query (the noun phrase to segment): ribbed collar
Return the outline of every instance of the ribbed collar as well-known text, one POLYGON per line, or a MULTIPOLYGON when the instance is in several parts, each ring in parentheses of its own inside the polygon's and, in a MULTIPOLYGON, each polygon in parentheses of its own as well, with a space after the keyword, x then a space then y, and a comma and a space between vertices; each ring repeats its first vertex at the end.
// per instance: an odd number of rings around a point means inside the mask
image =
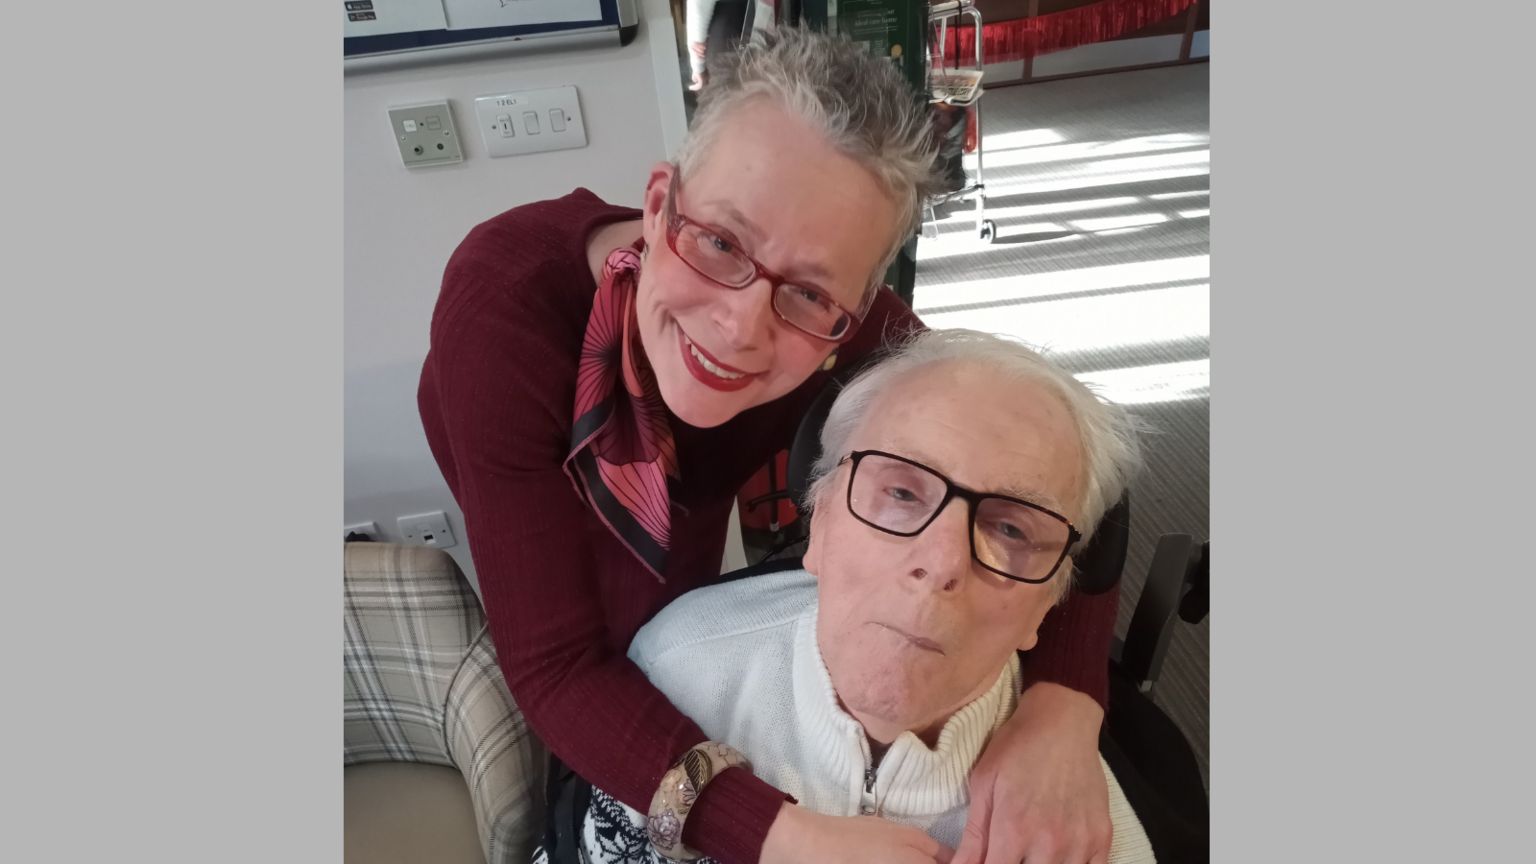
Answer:
MULTIPOLYGON (((1012 714, 1017 704, 1019 673, 1017 654, 1013 654, 990 689, 954 714, 943 726, 935 747, 930 749, 914 732, 903 732, 891 745, 878 766, 873 794, 881 814, 892 818, 920 818, 943 814, 968 803, 967 775, 992 735, 1012 714)), ((796 620, 792 663, 794 706, 806 728, 811 750, 820 760, 815 775, 844 787, 854 803, 860 799, 870 755, 868 740, 860 724, 840 707, 816 639, 817 607, 815 603, 796 620)))

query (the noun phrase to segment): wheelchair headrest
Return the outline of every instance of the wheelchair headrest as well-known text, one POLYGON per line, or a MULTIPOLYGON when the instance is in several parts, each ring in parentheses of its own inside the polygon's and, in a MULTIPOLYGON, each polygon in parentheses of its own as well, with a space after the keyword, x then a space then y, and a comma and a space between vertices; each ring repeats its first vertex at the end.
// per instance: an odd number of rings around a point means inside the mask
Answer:
POLYGON ((813 466, 821 454, 820 434, 838 394, 857 374, 872 363, 875 358, 869 358, 862 362, 835 370, 802 417, 788 455, 786 488, 797 508, 805 501, 813 466))

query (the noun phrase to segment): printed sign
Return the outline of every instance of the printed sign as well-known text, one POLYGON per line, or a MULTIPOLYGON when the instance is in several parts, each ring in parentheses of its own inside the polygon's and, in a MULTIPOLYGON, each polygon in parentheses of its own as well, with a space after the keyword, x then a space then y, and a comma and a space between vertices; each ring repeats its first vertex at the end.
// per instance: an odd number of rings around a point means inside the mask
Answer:
POLYGON ((344 36, 349 38, 447 29, 447 23, 442 0, 342 0, 345 17, 344 36))
POLYGON ((447 19, 447 29, 455 30, 577 22, 594 22, 602 19, 601 0, 441 0, 447 19))

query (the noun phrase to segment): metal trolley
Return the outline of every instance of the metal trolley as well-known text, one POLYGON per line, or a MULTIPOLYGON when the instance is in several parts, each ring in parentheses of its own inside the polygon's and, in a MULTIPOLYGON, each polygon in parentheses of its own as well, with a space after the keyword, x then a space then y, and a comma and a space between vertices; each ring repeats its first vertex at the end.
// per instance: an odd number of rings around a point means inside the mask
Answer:
POLYGON ((925 236, 937 236, 936 207, 956 200, 973 199, 975 203, 976 232, 980 239, 989 243, 996 239, 996 224, 985 216, 985 186, 983 176, 982 122, 980 101, 983 94, 981 83, 984 61, 981 14, 976 10, 973 0, 948 0, 928 3, 928 23, 932 48, 927 52, 929 97, 942 135, 941 160, 946 149, 954 150, 952 160, 945 167, 953 188, 939 195, 929 197, 925 203, 925 236), (962 16, 968 16, 975 29, 975 62, 973 68, 958 68, 946 68, 947 35, 951 20, 958 24, 962 16), (974 179, 966 177, 963 165, 964 149, 963 145, 971 115, 974 116, 976 143, 975 148, 976 166, 974 179), (962 143, 958 150, 951 145, 956 138, 962 143))

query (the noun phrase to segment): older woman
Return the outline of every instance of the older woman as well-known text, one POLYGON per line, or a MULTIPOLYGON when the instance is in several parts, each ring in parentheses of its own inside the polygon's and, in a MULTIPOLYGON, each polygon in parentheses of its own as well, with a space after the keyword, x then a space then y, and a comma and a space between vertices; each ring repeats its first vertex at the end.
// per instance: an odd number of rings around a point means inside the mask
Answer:
MULTIPOLYGON (((629 653, 650 680, 714 740, 733 742, 718 751, 720 765, 741 761, 816 813, 876 816, 905 826, 906 848, 884 860, 922 862, 958 846, 969 807, 966 780, 993 731, 1005 725, 1016 708, 1020 651, 1033 648, 1046 610, 1068 595, 1072 548, 1090 536, 1107 505, 1118 498, 1138 459, 1128 417, 1028 348, 999 338, 965 331, 931 331, 916 337, 840 392, 822 432, 823 452, 811 494, 814 520, 804 569, 698 589, 679 599, 641 629, 629 653)), ((677 771, 643 815, 597 790, 585 815, 582 842, 585 860, 607 864, 642 864, 687 852, 677 835, 693 799, 713 781, 715 764, 705 758, 677 771)), ((1109 862, 1151 861, 1149 841, 1106 765, 1100 766, 1111 793, 1114 833, 1109 862)), ((862 839, 856 829, 845 832, 846 860, 857 855, 862 839)))
MULTIPOLYGON (((607 204, 585 190, 508 211, 474 228, 447 265, 418 391, 428 443, 463 514, 486 610, 506 681, 536 736, 567 766, 630 806, 646 807, 665 772, 708 737, 624 656, 634 633, 669 601, 718 577, 729 513, 736 490, 789 441, 803 410, 826 380, 824 369, 868 355, 884 338, 922 325, 878 279, 917 224, 921 196, 931 187, 934 146, 923 109, 894 71, 843 40, 788 29, 759 38, 717 66, 677 163, 654 167, 639 211, 607 204)), ((1017 710, 974 774, 976 836, 994 838, 986 859, 1016 864, 1030 845, 1088 850, 1108 846, 1107 796, 1095 755, 1115 597, 1071 597, 1041 637, 1017 710)), ((729 864, 760 861, 884 860, 898 836, 872 831, 857 860, 836 855, 845 820, 810 815, 763 778, 736 768, 712 782, 686 822, 688 844, 729 864)))

